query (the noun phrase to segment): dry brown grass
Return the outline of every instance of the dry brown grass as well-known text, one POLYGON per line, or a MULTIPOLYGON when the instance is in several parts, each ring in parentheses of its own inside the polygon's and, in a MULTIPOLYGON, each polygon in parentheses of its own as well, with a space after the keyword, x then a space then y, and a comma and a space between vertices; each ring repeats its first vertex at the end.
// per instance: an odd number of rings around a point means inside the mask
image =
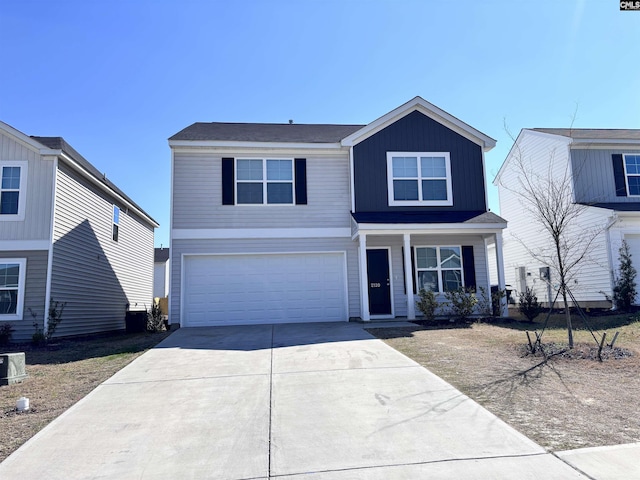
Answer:
POLYGON ((166 337, 168 333, 156 333, 122 334, 74 340, 63 340, 47 347, 35 348, 25 345, 20 348, 4 349, 3 352, 24 351, 26 355, 26 368, 28 377, 21 383, 0 387, 0 462, 51 421, 127 364, 166 337), (15 409, 16 401, 23 396, 30 399, 30 411, 18 414, 15 409))
MULTIPOLYGON (((602 363, 596 360, 571 358, 556 356, 540 367, 523 374, 528 369, 542 361, 542 357, 526 355, 526 330, 541 330, 541 319, 534 324, 517 321, 508 323, 474 323, 458 328, 417 328, 370 329, 369 331, 444 379, 521 432, 550 450, 559 450, 626 443, 640 441, 640 423, 637 417, 637 407, 640 396, 640 322, 630 315, 591 318, 590 323, 600 332, 607 330, 609 340, 615 331, 621 332, 615 345, 629 351, 633 355, 619 359, 607 359, 602 363)), ((550 327, 543 336, 543 342, 566 343, 566 330, 562 326, 565 317, 558 316, 551 319, 550 327)), ((575 333, 576 350, 588 348, 596 344, 589 331, 578 329, 575 333)), ((581 323, 574 318, 574 325, 581 323)))

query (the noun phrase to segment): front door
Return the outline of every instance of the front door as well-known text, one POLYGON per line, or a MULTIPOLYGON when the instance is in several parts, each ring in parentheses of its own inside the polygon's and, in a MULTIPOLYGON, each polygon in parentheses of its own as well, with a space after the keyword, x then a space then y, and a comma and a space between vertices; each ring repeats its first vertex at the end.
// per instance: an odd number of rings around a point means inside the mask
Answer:
POLYGON ((387 249, 367 249, 367 267, 368 281, 369 309, 371 315, 392 315, 390 280, 389 257, 387 249))

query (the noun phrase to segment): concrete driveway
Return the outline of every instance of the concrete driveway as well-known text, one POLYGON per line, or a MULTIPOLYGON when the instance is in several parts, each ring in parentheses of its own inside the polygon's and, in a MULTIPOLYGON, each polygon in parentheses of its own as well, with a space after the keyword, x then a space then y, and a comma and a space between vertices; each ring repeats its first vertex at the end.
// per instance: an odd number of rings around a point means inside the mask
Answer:
POLYGON ((472 479, 569 479, 588 478, 513 429, 435 375, 373 337, 356 324, 326 324, 225 327, 181 329, 94 390, 0 464, 0 479, 223 479, 228 480, 282 478, 289 480, 316 479, 380 479, 433 478, 472 479))

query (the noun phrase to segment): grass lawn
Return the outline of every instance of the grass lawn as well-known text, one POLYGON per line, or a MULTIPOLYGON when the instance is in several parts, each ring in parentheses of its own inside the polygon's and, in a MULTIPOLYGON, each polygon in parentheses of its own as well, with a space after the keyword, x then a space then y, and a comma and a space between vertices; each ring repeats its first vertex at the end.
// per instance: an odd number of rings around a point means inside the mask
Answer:
POLYGON ((28 345, 5 347, 0 347, 3 353, 25 351, 27 377, 23 382, 7 386, 0 387, 0 462, 50 422, 104 381, 144 352, 158 343, 167 336, 169 332, 159 333, 117 334, 106 336, 72 340, 54 340, 56 344, 34 349, 28 345), (23 413, 15 412, 16 401, 23 396, 30 399, 30 411, 23 413))
MULTIPOLYGON (((558 450, 636 442, 640 441, 640 422, 636 413, 640 393, 640 317, 632 315, 617 315, 590 317, 589 322, 596 331, 596 338, 600 339, 601 332, 606 331, 608 344, 617 330, 620 334, 614 346, 626 355, 616 358, 610 348, 603 362, 593 359, 593 350, 597 345, 590 332, 584 329, 580 318, 572 316, 574 328, 575 348, 569 355, 555 356, 541 367, 526 371, 543 360, 541 356, 527 355, 525 331, 542 330, 543 314, 533 324, 514 317, 516 321, 477 322, 456 326, 374 329, 367 330, 441 377, 521 432, 548 449, 558 450)), ((553 315, 542 339, 543 344, 555 343, 557 347, 568 342, 564 315, 553 315)))

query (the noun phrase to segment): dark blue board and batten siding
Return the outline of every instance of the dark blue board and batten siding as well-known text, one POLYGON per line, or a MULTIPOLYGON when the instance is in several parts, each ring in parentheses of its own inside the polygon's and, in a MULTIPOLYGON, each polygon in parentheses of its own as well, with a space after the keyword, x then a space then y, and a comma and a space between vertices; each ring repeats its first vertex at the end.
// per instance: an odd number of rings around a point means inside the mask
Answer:
POLYGON ((448 128, 417 111, 415 111, 354 146, 354 178, 355 206, 356 212, 378 212, 407 210, 416 211, 422 210, 429 211, 437 210, 454 211, 486 211, 484 177, 481 147, 448 128), (413 152, 449 152, 451 163, 453 206, 412 206, 388 206, 387 179, 387 155, 390 151, 413 152))

